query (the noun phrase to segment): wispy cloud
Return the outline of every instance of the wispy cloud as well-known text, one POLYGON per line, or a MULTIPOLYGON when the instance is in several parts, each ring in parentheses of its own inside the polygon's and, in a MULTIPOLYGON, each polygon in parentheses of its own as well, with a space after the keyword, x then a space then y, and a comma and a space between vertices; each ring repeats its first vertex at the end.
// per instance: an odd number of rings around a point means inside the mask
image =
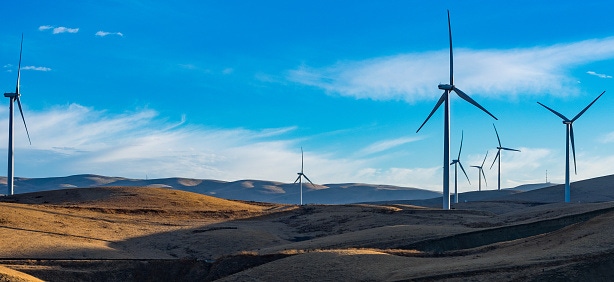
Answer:
POLYGON ((119 32, 111 32, 101 31, 97 31, 95 35, 100 37, 104 37, 110 35, 116 35, 122 37, 123 37, 123 33, 119 32))
POLYGON ((51 29, 53 34, 68 33, 77 33, 79 30, 79 28, 71 28, 60 26, 61 27, 56 27, 48 25, 42 25, 44 26, 39 26, 39 31, 44 31, 49 30, 51 29))
POLYGON ((40 71, 47 72, 52 70, 51 68, 38 66, 25 66, 21 69, 24 70, 29 70, 40 71))
POLYGON ((614 143, 614 132, 610 132, 602 136, 599 140, 602 143, 614 143))
POLYGON ((612 78, 612 76, 604 74, 597 73, 593 71, 587 71, 586 73, 590 75, 596 76, 600 78, 612 78))
MULTIPOLYGON (((296 171, 300 170, 300 151, 294 139, 283 138, 284 134, 293 131, 295 127, 266 129, 257 131, 242 129, 220 129, 186 125, 184 118, 179 122, 171 122, 159 117, 156 111, 146 109, 126 114, 112 114, 73 104, 41 112, 25 111, 33 146, 17 141, 16 146, 18 157, 16 162, 22 175, 44 171, 53 175, 67 175, 79 173, 93 173, 133 177, 141 177, 146 174, 158 177, 169 177, 176 176, 230 180, 253 178, 293 182, 296 171)), ((331 159, 310 151, 304 158, 309 165, 313 180, 321 183, 326 180, 348 175, 358 170, 359 161, 331 159)), ((16 140, 26 140, 25 132, 16 129, 16 140)), ((6 122, 7 109, 0 109, 0 122, 6 122)), ((6 136, 0 136, 0 146, 6 146, 6 136)))
MULTIPOLYGON (((455 82, 459 88, 472 95, 495 96, 540 95, 544 94, 557 95, 567 95, 579 92, 577 80, 570 75, 572 69, 580 65, 607 59, 614 58, 614 37, 601 39, 587 40, 578 42, 541 47, 500 50, 476 50, 459 48, 455 49, 455 82)), ((437 99, 441 92, 435 88, 437 84, 448 81, 448 50, 419 53, 412 53, 393 56, 376 58, 360 61, 339 62, 329 67, 315 68, 304 65, 288 72, 287 78, 295 82, 320 88, 332 94, 352 97, 360 99, 417 101, 437 99)))
MULTIPOLYGON (((147 109, 117 114, 73 104, 53 108, 41 112, 25 110, 33 146, 28 145, 24 129, 18 127, 15 132, 16 146, 15 150, 17 175, 27 177, 43 177, 87 173, 140 178, 147 174, 152 177, 187 177, 226 180, 251 179, 262 179, 286 182, 293 182, 301 166, 300 144, 302 139, 289 138, 298 128, 292 126, 259 130, 250 130, 238 128, 217 128, 190 125, 189 117, 179 116, 173 120, 159 116, 155 110, 147 109)), ((338 156, 339 154, 306 150, 304 164, 311 180, 319 184, 335 182, 357 182, 417 187, 441 191, 441 166, 425 167, 398 167, 374 162, 373 155, 338 156)), ((546 149, 534 148, 521 148, 521 153, 503 153, 502 167, 504 186, 521 183, 541 181, 542 170, 549 169, 553 181, 560 182, 562 158, 559 154, 546 149)), ((606 173, 613 162, 614 156, 589 157, 578 154, 579 178, 594 177, 597 173, 606 173)), ((397 139, 385 140, 368 145, 362 152, 376 154, 415 141, 411 138, 402 137, 397 139)), ((484 155, 467 155, 465 166, 481 164, 484 155)), ((6 159, 7 136, 0 134, 0 159, 6 159)), ((496 182, 496 166, 491 170, 487 168, 486 174, 490 189, 496 182)), ((7 123, 8 109, 0 107, 0 124, 7 123)), ((468 172, 473 181, 477 171, 468 172)), ((492 158, 490 153, 486 165, 490 166, 492 158)), ((476 189, 463 184, 463 189, 476 189)), ((7 165, 0 162, 0 171, 7 165)))
POLYGON ((422 137, 402 137, 397 139, 385 140, 376 142, 362 149, 360 153, 367 155, 377 153, 391 149, 405 144, 423 139, 422 137))

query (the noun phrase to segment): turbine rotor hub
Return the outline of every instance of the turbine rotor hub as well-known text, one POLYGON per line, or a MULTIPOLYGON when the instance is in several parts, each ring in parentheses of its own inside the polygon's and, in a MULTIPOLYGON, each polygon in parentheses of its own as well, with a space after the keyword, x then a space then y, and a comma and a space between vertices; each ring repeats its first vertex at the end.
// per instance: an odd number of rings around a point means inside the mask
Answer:
POLYGON ((454 89, 454 85, 446 84, 440 84, 439 83, 438 88, 442 90, 447 90, 449 91, 454 89))
POLYGON ((562 121, 564 122, 562 123, 567 125, 568 124, 572 124, 572 122, 570 121, 562 121))

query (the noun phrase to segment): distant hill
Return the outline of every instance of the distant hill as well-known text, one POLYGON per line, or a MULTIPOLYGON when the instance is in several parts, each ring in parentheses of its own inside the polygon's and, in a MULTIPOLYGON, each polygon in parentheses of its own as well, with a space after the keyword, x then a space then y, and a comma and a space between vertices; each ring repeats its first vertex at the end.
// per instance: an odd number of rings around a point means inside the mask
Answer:
MULTIPOLYGON (((144 179, 133 179, 118 177, 111 177, 88 174, 63 177, 37 178, 15 178, 15 194, 27 193, 72 188, 83 188, 112 186, 135 187, 162 187, 203 194, 227 199, 279 203, 295 204, 299 203, 300 197, 299 185, 271 181, 257 180, 244 180, 229 182, 216 180, 180 178, 144 179)), ((370 201, 413 200, 426 199, 440 197, 441 193, 417 188, 382 185, 351 183, 327 184, 313 186, 309 184, 303 184, 303 203, 330 204, 343 204, 370 201)), ((0 184, 6 184, 6 177, 0 177, 0 184)))
POLYGON ((525 191, 523 192, 535 190, 552 186, 558 185, 559 184, 548 182, 546 183, 527 184, 521 185, 513 188, 509 188, 506 190, 525 191))
MULTIPOLYGON (((496 201, 517 202, 554 203, 564 201, 564 184, 544 183, 539 183, 535 184, 527 184, 511 188, 495 190, 472 191, 459 194, 459 203, 474 202, 496 201)), ((599 202, 614 201, 614 175, 610 175, 574 182, 571 183, 571 202, 599 202)), ((364 203, 379 204, 404 204, 436 208, 440 208, 442 204, 442 196, 437 196, 439 197, 428 199, 396 200, 388 201, 368 201, 364 203)), ((455 195, 451 195, 451 202, 453 203, 455 195)))

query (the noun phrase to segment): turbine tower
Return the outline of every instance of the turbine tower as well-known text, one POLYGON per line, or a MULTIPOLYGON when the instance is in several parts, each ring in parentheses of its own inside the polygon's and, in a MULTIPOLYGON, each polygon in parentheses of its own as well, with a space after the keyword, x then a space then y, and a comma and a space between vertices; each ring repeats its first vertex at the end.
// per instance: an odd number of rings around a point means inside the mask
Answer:
POLYGON ((484 173, 483 167, 488 154, 488 150, 483 161, 482 165, 478 166, 470 166, 473 167, 478 168, 479 182, 479 191, 481 191, 481 177, 484 176, 484 181, 487 186, 486 177, 484 173))
POLYGON ((315 187, 315 184, 304 174, 303 165, 303 150, 301 146, 301 170, 298 174, 298 176, 294 183, 295 185, 298 181, 300 185, 300 205, 303 205, 303 198, 302 179, 304 177, 310 183, 315 187))
POLYGON ((498 150, 492 165, 491 164, 491 169, 498 158, 498 190, 501 190, 501 163, 501 150, 514 151, 520 152, 520 150, 510 148, 502 147, 500 139, 494 123, 493 124, 493 125, 498 141, 499 146, 496 149, 498 150))
POLYGON ((457 165, 460 165, 461 170, 462 170, 466 177, 469 183, 470 184, 471 184, 467 174, 463 167, 461 162, 460 161, 460 157, 462 149, 463 137, 463 131, 461 134, 461 141, 458 155, 457 159, 451 161, 450 165, 454 165, 455 171, 455 175, 454 179, 455 183, 455 193, 454 203, 458 203, 458 198, 457 179, 457 165))
POLYGON ((438 108, 444 103, 444 141, 443 148, 444 152, 443 167, 443 209, 449 210, 450 208, 449 177, 450 151, 450 110, 449 103, 450 93, 453 91, 461 98, 485 112, 496 120, 497 118, 462 91, 454 85, 453 76, 453 58, 452 37, 450 19, 450 14, 448 9, 448 21, 450 53, 450 84, 439 84, 438 88, 444 91, 442 95, 431 112, 423 123, 416 132, 419 132, 420 130, 426 123, 438 108))
POLYGON ((574 170, 577 175, 576 159, 575 154, 574 136, 573 129, 573 122, 575 121, 605 93, 605 90, 589 104, 571 120, 566 117, 558 112, 550 108, 539 102, 536 102, 561 118, 566 126, 566 153, 565 160, 566 158, 565 169, 565 202, 570 202, 570 184, 569 161, 569 146, 571 140, 571 144, 574 161, 574 170))
POLYGON ((14 191, 14 158, 13 154, 14 148, 14 138, 13 134, 14 126, 14 105, 15 101, 17 102, 28 138, 31 145, 31 143, 20 100, 20 68, 22 56, 23 38, 23 33, 22 35, 20 49, 20 54, 18 67, 16 89, 14 93, 4 93, 4 96, 10 98, 9 109, 9 115, 8 156, 8 164, 7 181, 8 195, 13 195, 14 191))

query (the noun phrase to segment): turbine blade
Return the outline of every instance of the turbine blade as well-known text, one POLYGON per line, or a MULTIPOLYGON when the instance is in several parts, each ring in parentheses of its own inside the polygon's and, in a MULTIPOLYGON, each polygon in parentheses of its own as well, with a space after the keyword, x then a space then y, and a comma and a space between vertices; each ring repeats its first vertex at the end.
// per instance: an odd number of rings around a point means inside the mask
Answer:
POLYGON ((501 147, 501 149, 511 151, 515 151, 520 152, 520 150, 516 149, 509 148, 503 147, 501 147))
POLYGON ((487 186, 486 175, 485 177, 484 171, 485 170, 481 169, 481 172, 483 176, 486 187, 487 186))
POLYGON ((304 164, 303 155, 304 155, 303 153, 303 149, 301 146, 301 173, 303 173, 303 168, 304 164))
POLYGON ((27 126, 23 112, 22 107, 21 105, 19 96, 16 97, 16 98, 21 115, 24 125, 28 138, 30 144, 31 146, 31 142, 27 126))
POLYGON ((447 10, 448 18, 449 37, 449 41, 450 49, 449 48, 450 54, 450 85, 454 85, 453 80, 453 55, 452 38, 451 25, 450 18, 450 14, 449 10, 447 10))
POLYGON ((20 91, 19 93, 20 85, 20 69, 22 58, 23 37, 23 32, 22 35, 20 49, 20 54, 18 68, 17 80, 16 87, 16 92, 18 98, 20 93, 20 91))
POLYGON ((315 185, 307 176, 303 174, 304 178, 305 176, 305 179, 309 181, 310 184, 311 182, 312 186, 316 187, 315 186, 315 185))
POLYGON ((577 174, 577 167, 576 163, 575 148, 574 139, 573 126, 572 124, 569 124, 570 130, 570 135, 569 137, 571 141, 572 151, 574 163, 574 168, 576 176, 577 174))
POLYGON ((470 185, 471 185, 471 183, 467 174, 463 167, 461 162, 459 160, 459 165, 461 169, 465 175, 470 185))
POLYGON ((590 107, 606 92, 604 90, 600 95, 587 106, 570 121, 573 122, 576 120, 590 107))
POLYGON ((497 158, 499 158, 500 154, 500 150, 499 149, 494 159, 490 169, 492 169, 492 166, 493 168, 495 161, 496 163, 497 158))
POLYGON ((482 164, 481 167, 483 167, 488 154, 488 150, 487 152, 484 159, 482 164))
POLYGON ((547 109, 564 120, 565 121, 571 121, 568 118, 556 111, 550 108, 539 102, 536 102, 547 109))
POLYGON ((299 173, 299 176, 297 178, 294 182, 295 185, 299 180, 301 176, 299 173))
POLYGON ((457 160, 460 161, 460 157, 462 149, 463 140, 464 138, 464 134, 462 130, 461 135, 461 139, 459 151, 458 155, 457 160))
POLYGON ((493 122, 494 131, 495 130, 498 141, 499 147, 500 147, 502 146, 500 140, 497 130, 493 122))
POLYGON ((441 105, 445 100, 448 93, 449 92, 445 91, 444 92, 440 98, 431 112, 423 123, 416 132, 416 133, 420 131, 420 130, 426 123, 435 112, 441 105))
POLYGON ((498 120, 496 117, 475 101, 461 90, 455 87, 454 88, 453 90, 463 99, 477 107, 492 117, 496 120, 498 120))

